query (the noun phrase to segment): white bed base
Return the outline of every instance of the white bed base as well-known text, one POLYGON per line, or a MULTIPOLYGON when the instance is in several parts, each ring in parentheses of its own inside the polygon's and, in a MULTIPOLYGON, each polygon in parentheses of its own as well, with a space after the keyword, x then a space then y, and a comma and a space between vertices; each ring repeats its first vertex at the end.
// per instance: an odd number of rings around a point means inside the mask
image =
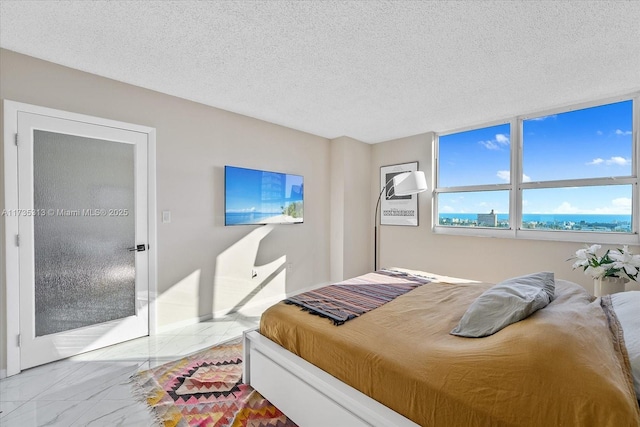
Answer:
POLYGON ((243 332, 244 347, 243 372, 244 382, 250 385, 301 427, 356 427, 365 426, 388 427, 418 427, 415 423, 339 380, 263 336, 256 329, 243 332))

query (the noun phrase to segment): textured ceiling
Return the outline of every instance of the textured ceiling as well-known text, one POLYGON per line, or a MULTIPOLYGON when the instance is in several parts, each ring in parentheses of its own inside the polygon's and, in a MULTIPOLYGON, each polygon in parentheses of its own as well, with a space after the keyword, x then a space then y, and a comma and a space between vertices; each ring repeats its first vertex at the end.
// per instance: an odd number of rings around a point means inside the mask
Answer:
POLYGON ((565 105, 640 90, 640 1, 439 1, 429 2, 393 1, 0 1, 0 47, 107 77, 330 138, 345 135, 371 143, 432 131, 445 131, 565 105))

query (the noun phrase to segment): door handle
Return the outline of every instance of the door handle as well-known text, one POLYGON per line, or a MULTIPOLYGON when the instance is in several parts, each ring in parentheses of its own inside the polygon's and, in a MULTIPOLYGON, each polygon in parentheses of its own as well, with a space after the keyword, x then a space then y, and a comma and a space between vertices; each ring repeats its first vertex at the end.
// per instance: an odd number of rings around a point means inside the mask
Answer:
POLYGON ((134 247, 128 248, 128 251, 134 251, 138 252, 145 251, 146 249, 146 245, 144 244, 140 244, 134 247))

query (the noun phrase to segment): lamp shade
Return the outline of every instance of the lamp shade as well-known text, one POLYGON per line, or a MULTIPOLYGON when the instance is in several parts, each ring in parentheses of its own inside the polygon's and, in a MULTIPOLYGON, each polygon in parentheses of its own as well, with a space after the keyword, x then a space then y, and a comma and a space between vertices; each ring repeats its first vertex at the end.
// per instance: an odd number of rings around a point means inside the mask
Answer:
POLYGON ((425 175, 423 171, 413 171, 411 172, 403 173, 395 176, 393 179, 393 183, 394 195, 401 196, 411 195, 423 192, 427 190, 427 185, 425 175))

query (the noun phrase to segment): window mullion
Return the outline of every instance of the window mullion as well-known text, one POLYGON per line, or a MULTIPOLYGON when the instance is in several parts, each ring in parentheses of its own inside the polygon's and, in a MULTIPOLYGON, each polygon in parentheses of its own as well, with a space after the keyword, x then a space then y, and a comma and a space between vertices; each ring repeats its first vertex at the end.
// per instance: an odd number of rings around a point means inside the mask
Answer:
POLYGON ((487 191, 512 190, 510 189, 512 188, 511 184, 492 184, 488 185, 461 186, 457 187, 448 187, 438 188, 434 189, 434 193, 462 193, 466 192, 487 191))
POLYGON ((522 163, 522 120, 515 118, 511 122, 511 130, 512 134, 511 145, 511 163, 512 167, 511 180, 510 209, 510 224, 516 236, 518 231, 521 227, 522 223, 522 193, 521 184, 523 176, 522 163))
POLYGON ((585 178, 570 180, 543 181, 539 182, 535 182, 519 183, 520 190, 529 189, 554 188, 581 187, 595 186, 612 185, 633 184, 637 184, 637 178, 629 176, 630 177, 616 177, 594 178, 585 178))
POLYGON ((640 161, 640 95, 638 95, 633 99, 632 112, 632 173, 635 178, 634 188, 632 194, 632 232, 637 234, 640 230, 640 197, 638 183, 640 179, 639 175, 640 161))

